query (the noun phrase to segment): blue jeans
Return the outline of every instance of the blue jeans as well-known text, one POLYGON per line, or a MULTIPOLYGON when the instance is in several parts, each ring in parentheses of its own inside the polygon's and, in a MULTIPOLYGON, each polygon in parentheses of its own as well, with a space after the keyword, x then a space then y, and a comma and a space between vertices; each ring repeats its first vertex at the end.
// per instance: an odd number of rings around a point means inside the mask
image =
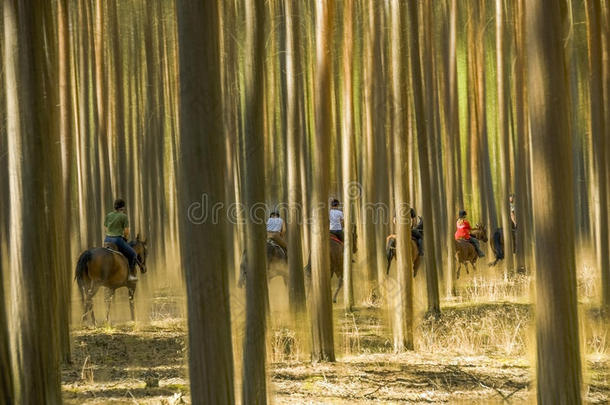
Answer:
POLYGON ((130 269, 134 269, 136 264, 137 254, 133 248, 121 237, 106 236, 104 242, 107 243, 112 243, 116 245, 118 249, 128 260, 130 269))

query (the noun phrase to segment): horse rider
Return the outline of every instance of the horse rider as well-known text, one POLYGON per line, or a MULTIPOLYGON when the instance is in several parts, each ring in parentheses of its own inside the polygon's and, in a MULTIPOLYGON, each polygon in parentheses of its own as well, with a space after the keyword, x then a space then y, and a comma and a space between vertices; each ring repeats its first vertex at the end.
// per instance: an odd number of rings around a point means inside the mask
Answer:
POLYGON ((280 246, 287 252, 287 245, 283 237, 285 233, 285 224, 278 211, 272 211, 266 225, 267 229, 267 238, 272 240, 280 246))
POLYGON ((114 211, 109 212, 105 218, 104 225, 106 229, 105 243, 113 243, 118 249, 128 260, 129 268, 128 281, 136 281, 137 279, 135 269, 137 258, 137 254, 133 248, 127 243, 127 239, 129 236, 129 221, 126 213, 125 202, 124 200, 119 198, 114 201, 114 211))
POLYGON ((339 200, 333 199, 331 203, 331 208, 329 214, 330 229, 330 233, 334 235, 342 242, 344 241, 344 233, 343 229, 344 225, 344 215, 339 206, 339 200))
POLYGON ((410 210, 411 226, 411 235, 412 239, 416 242, 418 248, 419 256, 424 256, 423 239, 423 219, 417 216, 415 211, 412 207, 410 210))
POLYGON ((463 239, 471 243, 475 248, 477 252, 479 257, 484 257, 485 255, 483 251, 481 250, 479 241, 475 238, 470 235, 471 226, 466 218, 467 214, 465 210, 461 210, 459 213, 459 217, 457 221, 457 230, 454 236, 456 241, 463 239))

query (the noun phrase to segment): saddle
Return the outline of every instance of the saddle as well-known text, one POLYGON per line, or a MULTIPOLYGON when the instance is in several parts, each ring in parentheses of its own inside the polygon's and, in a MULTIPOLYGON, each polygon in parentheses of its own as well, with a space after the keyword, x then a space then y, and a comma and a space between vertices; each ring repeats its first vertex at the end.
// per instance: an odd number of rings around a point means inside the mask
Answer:
POLYGON ((117 245, 113 243, 109 243, 105 242, 103 245, 104 248, 111 251, 111 252, 116 253, 122 254, 118 249, 117 245))
POLYGON ((331 241, 334 241, 338 243, 342 246, 345 244, 335 235, 331 233, 330 236, 331 241))

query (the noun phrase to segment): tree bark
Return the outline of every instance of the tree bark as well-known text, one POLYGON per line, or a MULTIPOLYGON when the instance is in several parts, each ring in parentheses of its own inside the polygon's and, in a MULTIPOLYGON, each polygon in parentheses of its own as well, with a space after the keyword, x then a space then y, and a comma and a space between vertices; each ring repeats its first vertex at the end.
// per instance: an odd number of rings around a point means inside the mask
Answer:
POLYGON ((192 204, 202 201, 202 195, 208 196, 209 206, 200 208, 204 210, 211 208, 212 204, 222 201, 223 191, 222 160, 223 154, 223 132, 221 116, 220 64, 218 50, 219 20, 217 1, 202 2, 185 0, 178 3, 178 26, 180 45, 180 142, 179 186, 181 254, 187 289, 189 333, 189 370, 191 385, 191 396, 194 404, 224 403, 231 404, 235 403, 233 382, 234 378, 228 283, 222 255, 218 254, 222 249, 224 223, 202 222, 193 221, 192 204))
POLYGON ((544 1, 527 1, 526 3, 526 23, 528 43, 528 90, 532 132, 536 134, 532 139, 532 149, 540 152, 533 155, 535 174, 532 178, 532 184, 535 191, 533 205, 536 240, 536 290, 537 396, 539 404, 581 404, 581 365, 578 322, 574 241, 574 208, 571 175, 573 169, 571 152, 568 75, 563 46, 567 16, 566 6, 548 7, 544 1))
POLYGON ((286 126, 287 148, 288 206, 287 218, 289 282, 289 305, 296 319, 305 312, 305 293, 303 269, 303 260, 301 236, 302 210, 302 203, 300 169, 300 149, 302 133, 299 124, 299 110, 302 98, 300 96, 300 75, 297 69, 300 59, 299 53, 300 41, 300 26, 295 17, 299 16, 299 2, 294 2, 287 1, 285 5, 286 53, 286 126))
MULTIPOLYGON (((428 153, 428 136, 431 132, 432 126, 429 109, 425 108, 424 101, 430 100, 431 79, 430 70, 420 65, 420 55, 425 55, 420 48, 419 37, 420 23, 418 17, 418 7, 428 7, 420 2, 408 2, 408 9, 410 37, 410 64, 412 78, 415 116, 417 131, 417 141, 421 175, 422 203, 423 219, 431 218, 432 210, 429 201, 431 201, 430 172, 428 153), (426 90, 426 98, 424 98, 424 90, 426 90)), ((426 249, 425 261, 426 265, 426 279, 428 303, 428 313, 435 317, 440 316, 440 302, 437 270, 435 264, 434 230, 429 225, 424 233, 424 241, 426 249)), ((422 57, 422 63, 429 63, 422 57)))
POLYGON ((317 361, 335 361, 333 337, 332 307, 330 281, 329 230, 328 226, 329 220, 328 206, 330 161, 329 152, 332 123, 330 119, 331 103, 331 94, 330 90, 331 74, 332 13, 334 9, 334 0, 316 0, 315 6, 316 16, 316 74, 314 100, 315 98, 315 123, 316 129, 314 138, 312 200, 311 252, 312 278, 312 294, 311 311, 312 333, 312 360, 317 361))

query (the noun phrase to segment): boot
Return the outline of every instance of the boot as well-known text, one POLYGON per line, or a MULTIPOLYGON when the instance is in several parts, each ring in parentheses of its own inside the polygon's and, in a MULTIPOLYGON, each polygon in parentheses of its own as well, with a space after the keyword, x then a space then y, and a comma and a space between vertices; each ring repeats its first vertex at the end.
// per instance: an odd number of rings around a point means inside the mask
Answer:
POLYGON ((128 274, 128 280, 129 282, 136 281, 138 280, 135 269, 135 265, 134 267, 130 268, 128 274))
POLYGON ((478 256, 481 257, 485 257, 485 253, 480 249, 478 249, 478 256))

